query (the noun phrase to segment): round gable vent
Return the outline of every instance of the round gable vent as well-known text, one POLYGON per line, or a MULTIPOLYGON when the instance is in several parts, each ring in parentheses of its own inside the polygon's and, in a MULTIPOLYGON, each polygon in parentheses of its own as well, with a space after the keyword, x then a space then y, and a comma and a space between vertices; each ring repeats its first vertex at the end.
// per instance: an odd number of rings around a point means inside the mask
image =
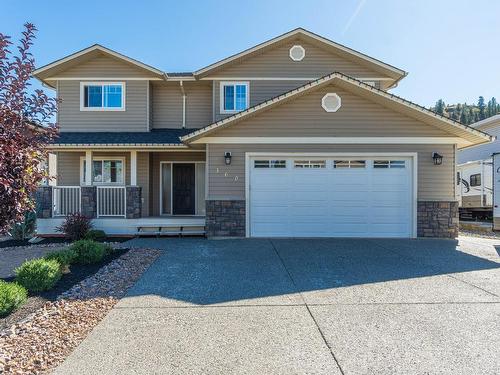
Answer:
POLYGON ((305 49, 300 45, 295 45, 291 47, 289 51, 290 58, 294 61, 301 61, 305 56, 305 49))
POLYGON ((323 96, 322 101, 322 105, 323 109, 327 112, 336 112, 341 106, 341 98, 335 93, 328 93, 323 96))

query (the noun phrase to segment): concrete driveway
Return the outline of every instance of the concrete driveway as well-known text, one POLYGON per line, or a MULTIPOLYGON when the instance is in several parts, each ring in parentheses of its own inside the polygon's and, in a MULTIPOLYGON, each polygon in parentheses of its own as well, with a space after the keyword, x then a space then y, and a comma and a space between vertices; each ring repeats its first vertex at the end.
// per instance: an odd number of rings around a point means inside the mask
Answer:
POLYGON ((213 241, 198 239, 138 239, 130 242, 131 246, 161 247, 166 251, 142 277, 126 298, 121 301, 55 373, 64 374, 407 374, 500 374, 500 250, 495 247, 500 241, 462 238, 458 246, 456 241, 434 240, 285 239, 281 240, 254 239, 213 241))

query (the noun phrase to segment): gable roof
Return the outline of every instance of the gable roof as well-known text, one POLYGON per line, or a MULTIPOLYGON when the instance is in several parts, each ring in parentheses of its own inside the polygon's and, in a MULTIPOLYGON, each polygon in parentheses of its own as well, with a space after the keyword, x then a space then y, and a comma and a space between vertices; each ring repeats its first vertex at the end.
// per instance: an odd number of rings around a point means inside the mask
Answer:
POLYGON ((466 142, 461 146, 468 146, 488 142, 495 138, 486 133, 440 115, 423 107, 358 80, 338 72, 334 72, 297 88, 256 105, 245 110, 211 124, 181 137, 181 140, 186 143, 190 143, 219 129, 230 126, 243 120, 249 117, 265 111, 319 88, 333 83, 350 91, 368 97, 375 102, 398 111, 423 122, 439 128, 461 138, 466 142))
POLYGON ((365 65, 369 65, 376 70, 382 72, 395 80, 393 85, 408 74, 403 70, 362 53, 340 44, 302 28, 297 28, 293 30, 243 51, 221 60, 196 71, 195 75, 200 76, 204 76, 221 67, 253 54, 267 47, 282 41, 299 36, 320 43, 324 46, 331 48, 338 54, 348 57, 349 59, 358 61, 365 65))
POLYGON ((500 126, 500 114, 498 114, 482 120, 474 123, 470 125, 472 127, 476 129, 482 129, 491 128, 496 126, 500 126))
POLYGON ((91 46, 41 67, 33 71, 33 75, 44 82, 50 85, 46 80, 55 74, 99 55, 106 55, 123 61, 156 76, 163 79, 166 76, 164 72, 151 66, 117 52, 98 44, 95 44, 91 46))

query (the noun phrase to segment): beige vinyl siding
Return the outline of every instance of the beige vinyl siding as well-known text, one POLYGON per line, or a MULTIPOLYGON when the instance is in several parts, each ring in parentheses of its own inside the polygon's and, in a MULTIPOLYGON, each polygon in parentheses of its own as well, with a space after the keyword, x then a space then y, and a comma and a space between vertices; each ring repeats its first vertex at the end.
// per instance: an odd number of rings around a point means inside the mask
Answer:
POLYGON ((352 61, 303 40, 298 39, 278 44, 264 50, 260 53, 251 57, 237 61, 211 73, 208 77, 273 77, 318 78, 327 74, 337 71, 353 77, 364 78, 380 78, 387 77, 367 66, 352 61), (289 53, 290 48, 297 44, 301 45, 305 50, 305 58, 301 61, 294 61, 290 58, 289 53))
POLYGON ((204 82, 200 83, 185 82, 186 104, 186 128, 200 128, 209 125, 212 121, 212 85, 204 82))
POLYGON ((151 216, 160 216, 160 161, 167 161, 174 162, 179 161, 188 162, 201 161, 205 161, 205 152, 157 152, 151 153, 150 170, 151 182, 150 191, 150 204, 149 211, 151 216))
POLYGON ((158 78, 158 74, 154 73, 133 65, 108 56, 99 55, 87 61, 65 70, 57 74, 57 77, 74 78, 100 78, 105 77, 110 79, 115 78, 158 78))
POLYGON ((80 81, 67 80, 69 81, 58 81, 59 93, 59 97, 62 101, 59 107, 58 118, 61 131, 118 131, 122 132, 131 131, 147 131, 148 124, 147 111, 147 91, 148 81, 125 81, 125 111, 80 111, 80 81))
POLYGON ((433 126, 428 125, 364 98, 355 95, 343 89, 331 85, 292 100, 288 102, 243 121, 232 125, 213 134, 213 136, 228 137, 263 136, 286 137, 308 136, 315 137, 321 136, 346 137, 416 136, 420 137, 427 136, 439 137, 451 135, 433 126), (330 92, 335 92, 341 97, 342 107, 336 112, 326 112, 321 105, 322 96, 330 92))
MULTIPOLYGON (((182 128, 183 105, 181 89, 178 82, 169 82, 167 83, 156 83, 152 85, 153 89, 152 97, 153 119, 153 128, 182 128)), ((210 83, 206 82, 183 82, 186 96, 186 128, 199 128, 207 125, 212 122, 212 88, 210 83)))
MULTIPOLYGON (((250 106, 254 106, 265 101, 303 85, 309 81, 303 81, 271 80, 251 80, 249 83, 249 102, 250 106)), ((232 114, 222 114, 220 110, 221 101, 220 84, 226 81, 214 81, 214 97, 215 121, 220 120, 231 115, 232 114)))
POLYGON ((85 153, 81 152, 56 152, 57 174, 57 185, 62 186, 80 186, 80 158, 85 156, 85 153))
POLYGON ((153 83, 152 88, 153 128, 182 128, 182 96, 178 82, 172 82, 170 83, 153 83))
POLYGON ((417 195, 419 200, 426 201, 455 200, 454 193, 454 145, 396 145, 392 144, 382 145, 294 145, 278 144, 274 145, 254 144, 239 145, 229 144, 224 145, 210 144, 208 148, 208 199, 245 199, 245 152, 286 152, 309 153, 313 152, 336 153, 346 152, 351 153, 356 152, 365 153, 374 152, 379 153, 390 152, 418 152, 418 188, 417 195), (435 166, 431 157, 433 152, 437 152, 443 156, 443 165, 435 166), (230 167, 224 164, 224 152, 232 152, 232 161, 230 167))

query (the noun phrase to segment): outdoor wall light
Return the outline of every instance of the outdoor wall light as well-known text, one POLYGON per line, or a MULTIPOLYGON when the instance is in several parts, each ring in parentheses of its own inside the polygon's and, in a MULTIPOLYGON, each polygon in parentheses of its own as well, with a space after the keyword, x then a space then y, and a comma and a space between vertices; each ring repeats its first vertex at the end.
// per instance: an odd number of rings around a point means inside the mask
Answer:
POLYGON ((231 160, 232 156, 231 152, 225 152, 224 155, 225 163, 226 165, 230 165, 231 164, 231 160))
POLYGON ((436 152, 434 152, 432 156, 432 158, 435 166, 436 165, 440 165, 442 164, 443 156, 439 154, 436 152))

